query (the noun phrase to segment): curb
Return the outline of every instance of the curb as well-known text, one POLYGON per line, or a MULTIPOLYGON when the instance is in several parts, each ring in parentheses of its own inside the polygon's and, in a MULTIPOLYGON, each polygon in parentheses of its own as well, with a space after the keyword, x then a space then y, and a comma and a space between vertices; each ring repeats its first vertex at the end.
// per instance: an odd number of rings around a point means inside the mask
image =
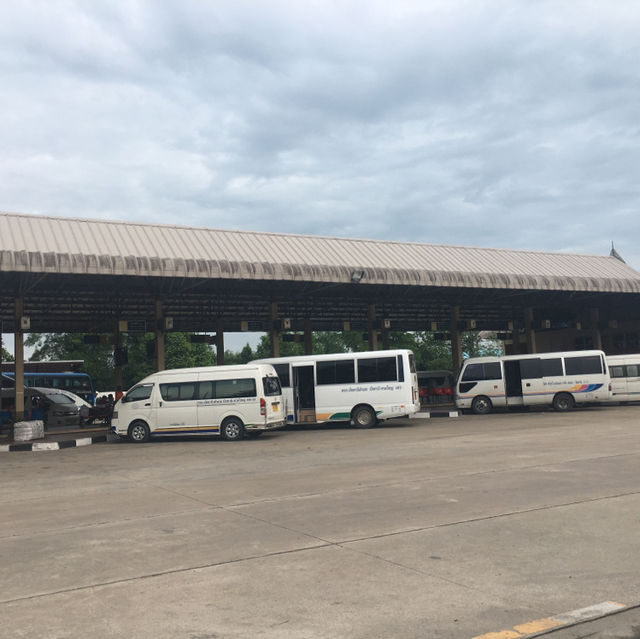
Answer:
POLYGON ((107 435, 98 435, 100 436, 85 437, 74 439, 52 442, 33 442, 17 443, 6 445, 0 445, 0 452, 27 452, 36 451, 57 450, 69 448, 86 446, 107 441, 107 435))
POLYGON ((454 418, 459 417, 459 411, 455 410, 450 411, 430 411, 420 412, 416 413, 411 416, 412 419, 417 419, 421 418, 425 419, 438 418, 454 418))

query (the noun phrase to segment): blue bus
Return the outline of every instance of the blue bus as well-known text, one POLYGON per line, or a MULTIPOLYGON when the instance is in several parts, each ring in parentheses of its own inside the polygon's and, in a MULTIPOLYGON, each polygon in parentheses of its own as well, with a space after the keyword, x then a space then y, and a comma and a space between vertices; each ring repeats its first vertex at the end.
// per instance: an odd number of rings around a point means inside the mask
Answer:
MULTIPOLYGON (((51 388, 69 391, 79 396, 92 405, 95 405, 96 394, 90 374, 78 372, 25 372, 24 377, 25 387, 36 387, 51 388)), ((4 379, 9 378, 13 381, 15 376, 15 372, 3 372, 4 379)))

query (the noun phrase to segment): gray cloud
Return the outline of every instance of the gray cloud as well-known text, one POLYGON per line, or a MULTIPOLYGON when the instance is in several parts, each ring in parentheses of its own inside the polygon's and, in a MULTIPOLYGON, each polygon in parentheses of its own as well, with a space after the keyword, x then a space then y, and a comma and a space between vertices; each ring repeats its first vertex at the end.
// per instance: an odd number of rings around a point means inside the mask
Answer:
POLYGON ((247 229, 604 254, 611 239, 628 262, 639 269, 640 131, 636 108, 640 102, 639 9, 635 2, 403 2, 235 2, 231 5, 196 2, 28 2, 0 7, 0 65, 4 85, 0 101, 0 210, 247 229))

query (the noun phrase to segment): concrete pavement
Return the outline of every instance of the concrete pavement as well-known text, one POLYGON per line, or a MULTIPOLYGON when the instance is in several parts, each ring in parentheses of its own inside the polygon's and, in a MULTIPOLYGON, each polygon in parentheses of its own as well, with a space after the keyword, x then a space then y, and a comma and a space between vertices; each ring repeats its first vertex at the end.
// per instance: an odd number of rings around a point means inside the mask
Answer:
POLYGON ((104 444, 47 455, 7 455, 0 467, 3 518, 0 522, 2 636, 21 637, 237 637, 433 637, 470 638, 610 600, 630 606, 640 602, 640 542, 637 531, 640 508, 640 406, 578 411, 565 415, 549 412, 440 420, 406 420, 368 431, 336 427, 270 433, 257 440, 232 443, 215 440, 104 444))

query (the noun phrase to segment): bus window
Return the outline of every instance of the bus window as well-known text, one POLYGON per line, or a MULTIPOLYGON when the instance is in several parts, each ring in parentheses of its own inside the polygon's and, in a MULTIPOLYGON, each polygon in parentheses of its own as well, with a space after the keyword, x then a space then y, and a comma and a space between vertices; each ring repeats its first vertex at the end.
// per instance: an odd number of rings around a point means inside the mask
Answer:
POLYGON ((358 383, 369 382, 397 381, 396 362, 395 357, 382 357, 378 358, 357 359, 358 373, 358 383))
POLYGON ((602 364, 600 356, 594 356, 565 357, 565 367, 567 375, 575 375, 598 374, 602 373, 602 364))
POLYGON ((319 385, 348 383, 355 383, 354 360, 336 360, 334 361, 316 361, 316 383, 319 385))
POLYGON ((274 367, 279 378, 281 383, 282 387, 290 387, 291 385, 290 381, 289 364, 287 363, 281 363, 279 364, 275 364, 274 367))

